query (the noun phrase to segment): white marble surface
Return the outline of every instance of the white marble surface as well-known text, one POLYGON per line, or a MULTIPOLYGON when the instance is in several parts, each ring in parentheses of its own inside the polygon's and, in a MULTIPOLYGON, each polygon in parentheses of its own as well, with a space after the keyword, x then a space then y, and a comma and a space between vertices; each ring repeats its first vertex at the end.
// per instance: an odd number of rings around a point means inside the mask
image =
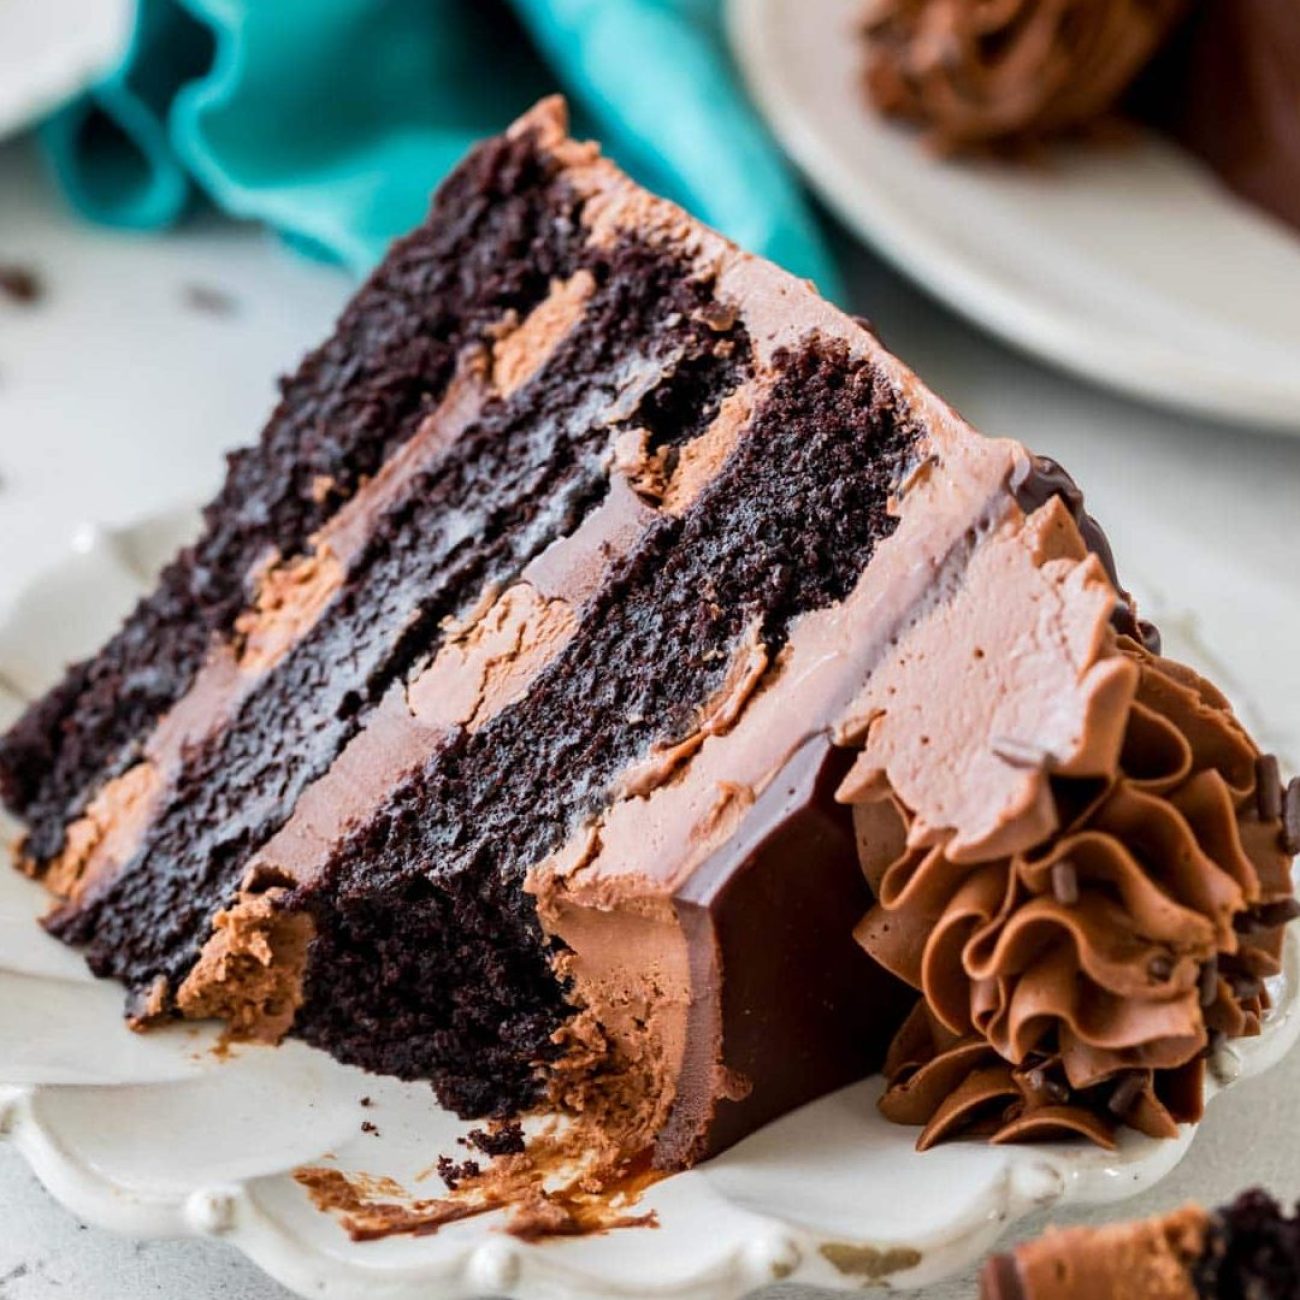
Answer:
MULTIPOLYGON (((0 603, 64 551, 78 524, 121 522, 207 494, 219 479, 222 449, 253 434, 271 399, 273 378, 324 332, 348 288, 337 273, 297 261, 260 233, 206 219, 165 239, 139 239, 85 229, 63 215, 28 146, 0 148, 0 262, 23 262, 42 272, 47 292, 40 304, 24 308, 0 300, 0 603), (185 301, 193 285, 227 293, 229 312, 199 311, 185 301)), ((1140 407, 1056 375, 980 337, 861 253, 846 249, 853 309, 872 317, 885 340, 986 432, 1013 435, 1062 460, 1088 488, 1091 508, 1106 522, 1127 579, 1143 593, 1179 648, 1215 670, 1293 763, 1300 757, 1300 566, 1300 440, 1266 437, 1140 407)), ((78 1224, 37 1186, 16 1155, 0 1142, 0 1300, 130 1300, 142 1296, 268 1300, 285 1294, 230 1251, 212 1242, 131 1242, 78 1224)), ((1188 1159, 1160 1188, 1133 1204, 1134 1212, 1166 1207, 1190 1196, 1213 1201, 1260 1180, 1288 1198, 1300 1195, 1300 1128, 1291 1117, 1300 1088, 1300 1057, 1244 1087, 1212 1112, 1188 1159)), ((927 1300, 954 1300, 974 1294, 970 1277, 933 1290, 927 1300)), ((774 1288, 769 1300, 794 1300, 790 1289, 774 1288)))

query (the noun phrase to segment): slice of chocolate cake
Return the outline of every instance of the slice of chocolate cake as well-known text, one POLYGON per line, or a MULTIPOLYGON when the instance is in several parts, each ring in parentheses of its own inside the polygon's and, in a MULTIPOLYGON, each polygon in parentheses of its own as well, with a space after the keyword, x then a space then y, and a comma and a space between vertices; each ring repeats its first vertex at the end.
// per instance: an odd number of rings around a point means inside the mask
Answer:
POLYGON ((1052 1230, 1007 1254, 991 1257, 981 1274, 981 1300, 1293 1300, 1300 1292, 1300 1213, 1290 1218, 1268 1194, 1253 1189, 1214 1213, 1193 1204, 1161 1217, 1101 1227, 1052 1230))
POLYGON ((719 1149, 780 1112, 875 1069, 922 992, 897 1046, 911 1077, 994 1059, 1069 1090, 1068 1114, 1093 1113, 1121 1086, 1157 1096, 1176 1077, 1182 1116, 1209 1035, 1256 1028, 1288 898, 1281 786, 1212 690, 1154 656, 1069 479, 1016 444, 979 437, 858 325, 787 274, 743 253, 566 136, 562 105, 548 101, 469 158, 292 379, 258 446, 237 454, 202 532, 107 646, 29 711, 0 746, 2 790, 28 826, 22 863, 59 897, 47 926, 128 988, 132 1023, 219 1016, 240 1037, 298 1036, 364 1068, 431 1083, 463 1115, 511 1116, 543 1106, 586 1117, 619 1151, 678 1168, 719 1149), (965 974, 950 938, 983 914, 955 901, 994 878, 1021 918, 965 974), (932 915, 951 916, 936 977, 899 956, 887 937, 895 913, 903 935, 932 915), (1075 974, 1099 972, 1080 1002, 1017 1003, 1075 974), (1062 909, 1074 880, 1078 912, 1036 925, 1053 889, 1062 909), (1095 826, 1111 850, 1068 844, 1069 871, 1055 847, 1095 826))

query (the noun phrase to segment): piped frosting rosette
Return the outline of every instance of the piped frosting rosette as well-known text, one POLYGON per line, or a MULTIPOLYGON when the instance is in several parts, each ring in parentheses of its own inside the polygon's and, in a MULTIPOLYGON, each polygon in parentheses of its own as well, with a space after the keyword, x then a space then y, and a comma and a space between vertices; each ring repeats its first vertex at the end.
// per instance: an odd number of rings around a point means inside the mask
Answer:
POLYGON ((1186 7, 1185 0, 876 0, 868 6, 864 25, 868 42, 867 88, 880 111, 923 125, 930 143, 945 153, 1012 141, 1035 141, 1089 125, 1107 115, 1168 35, 1186 7))
POLYGON ((842 739, 861 750, 836 797, 852 806, 861 862, 877 902, 856 928, 857 939, 874 958, 923 995, 888 1052, 882 1112, 899 1123, 923 1126, 920 1147, 974 1133, 1005 1143, 1079 1135, 1109 1146, 1122 1125, 1166 1137, 1201 1114, 1204 1065, 1221 1039, 1256 1034, 1269 1001, 1265 981, 1279 971, 1283 926, 1296 914, 1283 805, 1300 804, 1300 788, 1283 793, 1276 760, 1261 755, 1217 689, 1183 666, 1155 654, 1110 626, 1115 591, 1061 500, 1055 498, 1028 516, 1012 517, 977 546, 953 595, 899 641, 896 660, 874 674, 842 739))

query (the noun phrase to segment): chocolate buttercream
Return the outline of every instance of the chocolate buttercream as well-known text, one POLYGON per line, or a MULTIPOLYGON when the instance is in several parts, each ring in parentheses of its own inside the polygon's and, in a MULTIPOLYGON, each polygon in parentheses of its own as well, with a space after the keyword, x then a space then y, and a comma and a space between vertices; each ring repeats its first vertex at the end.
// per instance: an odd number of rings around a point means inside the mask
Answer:
POLYGON ((1099 559, 1117 595, 1117 603, 1111 620, 1117 631, 1139 641, 1152 653, 1160 653, 1161 636, 1154 624, 1138 617, 1134 599, 1121 582, 1113 552, 1106 534, 1094 517, 1087 511, 1083 492, 1070 474, 1054 459, 1034 454, 1030 460, 1018 466, 1011 479, 1010 486, 1018 502, 1028 515, 1056 496, 1065 504, 1088 550, 1099 559))
POLYGON ((490 331, 495 340, 492 350, 492 375, 495 388, 500 395, 507 396, 516 391, 541 370, 558 344, 582 315, 587 301, 596 285, 590 271, 580 269, 568 281, 552 283, 549 294, 521 323, 513 312, 490 331))
POLYGON ((154 762, 144 760, 103 785, 80 818, 68 825, 62 852, 44 868, 20 856, 19 866, 27 873, 40 878, 47 889, 58 899, 75 901, 99 879, 117 869, 132 853, 156 801, 161 782, 160 771, 154 762))
POLYGON ((282 908, 287 890, 278 886, 259 894, 243 893, 233 906, 216 914, 212 936, 177 994, 177 1008, 188 1019, 218 1018, 225 1021, 230 1038, 276 1043, 286 1032, 302 999, 302 983, 313 927, 310 915, 282 908))
POLYGON ((1294 227, 1300 225, 1300 12, 1290 0, 872 0, 865 21, 868 94, 879 111, 920 126, 927 144, 943 154, 977 151, 1025 152, 1054 137, 1091 130, 1123 118, 1149 123, 1169 135, 1214 170, 1231 190, 1294 227))
POLYGON ((1272 909, 1292 894, 1279 817, 1259 790, 1259 754, 1218 691, 1187 669, 1150 653, 1132 640, 1108 634, 1096 657, 1125 687, 1096 725, 1122 729, 1122 744, 1110 769, 1067 779, 1044 753, 1039 764, 1049 776, 1054 827, 1005 853, 953 852, 953 839, 917 844, 915 815, 892 786, 844 789, 859 819, 862 861, 879 902, 859 925, 858 938, 873 956, 925 995, 890 1049, 882 1111, 897 1122, 924 1125, 920 1147, 973 1131, 1011 1142, 1075 1133, 1107 1145, 1121 1123, 1161 1137, 1200 1115, 1203 1056, 1211 1035, 1254 1035, 1268 1000, 1263 980, 1277 972, 1281 932, 1272 909))
POLYGON ((919 124, 929 145, 943 152, 1033 144, 1053 136, 1091 126, 1111 113, 1186 9, 1186 0, 873 0, 864 23, 868 42, 867 88, 872 101, 883 113, 919 124))

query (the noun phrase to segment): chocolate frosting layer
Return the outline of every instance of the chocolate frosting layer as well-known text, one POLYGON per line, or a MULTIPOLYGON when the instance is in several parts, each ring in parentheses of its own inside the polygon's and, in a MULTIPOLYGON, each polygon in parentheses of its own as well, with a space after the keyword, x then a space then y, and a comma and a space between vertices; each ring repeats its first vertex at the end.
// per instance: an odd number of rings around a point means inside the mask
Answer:
POLYGON ((884 113, 920 124, 931 146, 948 153, 989 146, 1022 145, 1088 126, 1109 113, 1185 11, 1185 0, 874 0, 865 22, 868 44, 867 88, 873 103, 884 113))
MULTIPOLYGON (((1111 771, 1086 778, 1050 778, 1059 828, 1008 854, 953 854, 950 841, 918 846, 909 834, 915 816, 887 785, 854 792, 863 866, 879 902, 858 926, 858 939, 878 961, 924 994, 888 1055, 882 1112, 898 1122, 924 1125, 919 1147, 976 1131, 1003 1143, 1077 1133, 1107 1146, 1121 1123, 1156 1137, 1200 1116, 1202 1059, 1212 1035, 1254 1035, 1268 1000, 1263 980, 1278 971, 1281 925, 1291 915, 1291 884, 1271 771, 1218 692, 1196 674, 1112 633, 1100 657, 1120 671, 1129 688, 1121 707, 1122 745, 1111 771)), ((1034 765, 1043 758, 1009 745, 1006 761, 1034 765)))

